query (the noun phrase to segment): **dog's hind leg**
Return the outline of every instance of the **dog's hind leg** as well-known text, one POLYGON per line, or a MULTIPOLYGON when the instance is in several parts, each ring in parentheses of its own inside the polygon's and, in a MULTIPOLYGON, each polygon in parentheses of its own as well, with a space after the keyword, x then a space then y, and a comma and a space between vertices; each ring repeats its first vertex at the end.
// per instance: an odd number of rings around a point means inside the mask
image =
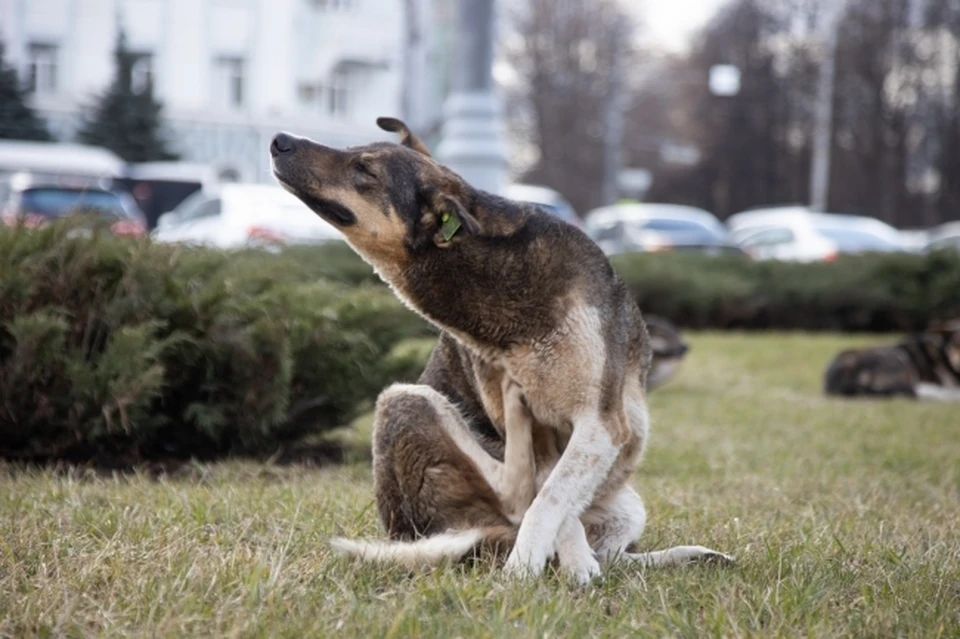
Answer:
POLYGON ((504 462, 495 459, 480 445, 457 409, 447 398, 430 386, 396 384, 384 392, 386 402, 392 394, 418 396, 428 401, 436 415, 436 424, 463 455, 471 461, 487 483, 501 500, 505 513, 515 523, 519 523, 536 494, 532 433, 533 429, 533 418, 523 399, 522 389, 515 383, 505 379, 503 385, 505 428, 504 462))
POLYGON ((504 447, 504 462, 500 467, 494 488, 500 497, 507 515, 513 522, 518 524, 536 495, 536 467, 533 450, 533 416, 524 402, 522 390, 519 385, 505 377, 503 384, 504 422, 505 438, 504 447))
POLYGON ((663 550, 640 553, 630 553, 626 550, 640 537, 645 527, 646 513, 642 499, 632 487, 626 485, 610 499, 591 507, 582 517, 593 549, 603 563, 630 562, 649 567, 669 566, 700 560, 713 560, 732 563, 733 558, 723 553, 701 546, 679 546, 663 550))
POLYGON ((699 562, 734 563, 736 558, 702 546, 678 546, 663 550, 640 553, 625 553, 620 561, 626 561, 647 567, 656 567, 673 566, 688 563, 699 562))
POLYGON ((444 396, 429 386, 396 384, 383 391, 377 401, 373 437, 373 470, 378 509, 382 523, 392 539, 413 539, 459 529, 496 526, 515 527, 506 516, 492 483, 499 475, 502 464, 485 451, 471 434, 457 408, 444 396))
POLYGON ((607 563, 615 560, 626 552, 629 545, 639 538, 643 532, 646 520, 645 506, 639 494, 630 486, 624 486, 610 498, 588 509, 582 517, 591 545, 601 562, 607 563))
POLYGON ((556 546, 557 556, 561 570, 583 585, 587 584, 592 578, 600 574, 600 565, 592 548, 589 543, 584 526, 580 519, 575 517, 568 517, 563 523, 558 533, 556 546))
POLYGON ((504 382, 506 433, 503 463, 496 459, 480 445, 455 405, 432 387, 424 385, 396 384, 383 391, 378 399, 374 432, 374 473, 381 518, 392 536, 399 534, 390 522, 404 521, 405 536, 442 533, 451 516, 460 513, 459 521, 470 521, 469 512, 478 525, 501 525, 496 519, 518 524, 536 493, 535 464, 532 439, 533 419, 523 400, 522 390, 515 383, 504 382))

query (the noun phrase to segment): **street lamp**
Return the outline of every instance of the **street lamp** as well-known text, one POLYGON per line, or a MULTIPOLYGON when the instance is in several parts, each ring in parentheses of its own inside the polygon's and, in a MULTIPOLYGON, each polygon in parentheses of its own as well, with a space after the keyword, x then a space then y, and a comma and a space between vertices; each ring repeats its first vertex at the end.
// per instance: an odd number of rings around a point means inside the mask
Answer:
POLYGON ((836 0, 832 3, 826 3, 822 30, 823 57, 820 63, 815 114, 810 185, 810 209, 822 213, 828 205, 831 154, 833 109, 836 57, 839 26, 845 10, 845 0, 836 0))
POLYGON ((731 97, 739 94, 741 83, 741 72, 739 68, 734 65, 726 64, 719 64, 711 67, 709 71, 708 86, 711 94, 720 97, 731 97))

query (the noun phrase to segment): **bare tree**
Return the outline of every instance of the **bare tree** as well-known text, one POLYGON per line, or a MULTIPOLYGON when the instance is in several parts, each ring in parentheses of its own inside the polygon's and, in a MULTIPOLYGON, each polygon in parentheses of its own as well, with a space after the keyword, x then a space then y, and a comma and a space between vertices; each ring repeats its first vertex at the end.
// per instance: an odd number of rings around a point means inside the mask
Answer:
MULTIPOLYGON (((848 0, 836 53, 831 174, 827 210, 871 215, 901 226, 925 226, 960 217, 960 0, 848 0)), ((812 29, 829 0, 735 0, 706 27, 688 60, 675 63, 666 77, 701 77, 687 90, 672 92, 672 101, 659 107, 682 115, 683 129, 671 131, 698 144, 702 160, 689 170, 658 166, 650 198, 697 204, 724 216, 755 206, 809 202, 809 175, 817 72, 824 52, 812 29), (735 63, 743 72, 742 92, 731 99, 709 95, 705 77, 711 64, 735 63)), ((627 126, 628 148, 643 146, 629 141, 636 129, 631 121, 627 126)), ((635 107, 644 103, 642 90, 635 107)))
MULTIPOLYGON (((617 24, 626 19, 616 2, 582 3, 571 0, 528 0, 514 16, 514 36, 508 40, 509 59, 524 80, 510 108, 514 136, 524 136, 539 153, 526 179, 558 188, 582 211, 610 200, 610 171, 622 161, 653 170, 654 182, 647 199, 699 205, 725 217, 750 207, 810 202, 810 174, 818 74, 825 52, 816 29, 833 0, 731 0, 701 32, 690 55, 638 66, 632 28, 626 28, 624 52, 618 56, 617 24), (716 64, 735 64, 742 72, 741 92, 731 98, 712 95, 708 88, 709 69, 716 64), (698 148, 700 158, 692 167, 669 163, 662 150, 676 141, 698 148), (619 86, 624 88, 625 109, 613 106, 619 86), (623 112, 622 129, 615 116, 623 112)), ((833 93, 830 185, 827 210, 871 215, 903 227, 928 226, 960 217, 960 0, 847 0, 836 53, 833 93)))
POLYGON ((933 181, 937 187, 933 204, 934 213, 930 218, 940 221, 960 219, 960 0, 930 0, 925 18, 925 30, 933 44, 930 55, 935 55, 935 61, 929 67, 938 81, 934 108, 937 127, 933 135, 925 136, 931 148, 935 170, 933 181))
POLYGON ((415 57, 419 49, 421 38, 420 16, 417 0, 404 0, 403 6, 404 20, 404 42, 402 50, 401 112, 404 119, 409 122, 414 118, 414 100, 413 93, 415 89, 415 57))
POLYGON ((621 77, 617 69, 628 70, 634 58, 633 41, 634 29, 630 18, 615 0, 603 0, 587 3, 576 0, 527 0, 510 15, 510 31, 505 38, 507 60, 520 76, 518 89, 508 102, 511 131, 538 151, 533 167, 523 179, 555 188, 564 194, 579 212, 583 212, 610 199, 609 187, 605 195, 605 179, 618 163, 611 159, 609 127, 618 125, 610 99, 615 99, 621 77))
POLYGON ((791 20, 794 0, 738 0, 717 15, 700 36, 698 45, 685 63, 674 62, 664 81, 683 77, 689 87, 674 93, 682 102, 668 106, 671 111, 684 113, 685 134, 700 150, 701 160, 691 169, 660 167, 649 198, 700 205, 723 217, 757 204, 768 204, 806 201, 815 74, 809 60, 810 50, 788 34, 791 20), (709 68, 718 64, 733 64, 742 71, 741 91, 733 97, 712 96, 708 87, 709 68))

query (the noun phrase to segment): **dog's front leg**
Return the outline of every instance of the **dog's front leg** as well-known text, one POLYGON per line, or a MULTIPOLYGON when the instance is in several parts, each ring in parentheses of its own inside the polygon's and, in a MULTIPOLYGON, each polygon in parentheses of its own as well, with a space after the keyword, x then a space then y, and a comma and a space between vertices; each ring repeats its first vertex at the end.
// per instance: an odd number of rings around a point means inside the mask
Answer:
MULTIPOLYGON (((618 446, 599 415, 591 414, 574 419, 572 435, 564 452, 524 517, 519 529, 516 543, 505 565, 505 570, 512 575, 539 575, 557 547, 558 535, 568 518, 578 518, 591 503, 596 492, 606 478, 618 454, 618 446)), ((566 527, 565 535, 577 533, 571 521, 566 527)))
MULTIPOLYGON (((508 518, 519 524, 536 495, 536 468, 533 449, 533 417, 525 403, 521 387, 506 376, 503 383, 505 444, 504 462, 501 468, 499 494, 508 518)), ((566 517, 557 535, 556 550, 561 569, 579 583, 585 584, 600 572, 600 566, 587 538, 583 524, 578 517, 566 517)))

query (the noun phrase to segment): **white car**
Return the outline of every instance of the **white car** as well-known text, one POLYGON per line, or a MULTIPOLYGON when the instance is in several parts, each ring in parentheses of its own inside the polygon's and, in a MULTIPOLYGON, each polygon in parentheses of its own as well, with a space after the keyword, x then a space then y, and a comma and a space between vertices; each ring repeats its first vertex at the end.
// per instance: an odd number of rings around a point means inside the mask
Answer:
POLYGON ((960 253, 960 221, 945 223, 929 231, 929 240, 925 247, 927 251, 946 249, 952 249, 960 253))
POLYGON ((676 250, 690 250, 714 254, 739 251, 729 240, 726 228, 714 215, 705 210, 689 206, 671 204, 626 202, 599 208, 588 213, 584 222, 584 231, 609 255, 632 252, 656 252, 676 250))
POLYGON ((807 208, 798 206, 761 209, 743 212, 730 217, 727 222, 731 237, 741 248, 755 259, 775 259, 795 261, 831 261, 842 253, 885 252, 905 251, 906 247, 899 233, 895 228, 876 219, 860 216, 810 212, 807 208))
POLYGON ((247 246, 276 246, 286 244, 312 244, 344 239, 341 232, 315 214, 297 198, 278 186, 258 184, 226 183, 214 188, 199 191, 190 196, 172 211, 161 215, 152 236, 156 241, 193 243, 221 248, 239 248, 247 246))
POLYGON ((525 184, 511 184, 504 188, 503 194, 506 198, 520 202, 535 204, 550 214, 576 226, 581 227, 581 222, 574 209, 564 197, 556 191, 547 187, 525 184))

